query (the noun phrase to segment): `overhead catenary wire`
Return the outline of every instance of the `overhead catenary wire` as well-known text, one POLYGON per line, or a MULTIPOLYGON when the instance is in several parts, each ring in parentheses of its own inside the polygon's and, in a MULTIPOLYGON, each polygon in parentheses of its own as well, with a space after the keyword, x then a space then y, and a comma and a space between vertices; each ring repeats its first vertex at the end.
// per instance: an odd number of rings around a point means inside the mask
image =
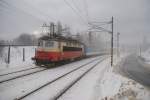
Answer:
POLYGON ((84 7, 86 14, 88 23, 90 21, 89 12, 88 11, 88 7, 87 0, 83 0, 84 7))
POLYGON ((63 0, 72 10, 79 18, 80 16, 80 20, 84 22, 84 24, 88 25, 88 22, 86 21, 85 20, 80 14, 80 13, 77 12, 79 11, 75 11, 77 10, 73 8, 67 0, 63 0))
MULTIPOLYGON (((6 2, 8 1, 0 0, 0 4, 4 6, 0 6, 0 8, 2 8, 0 12, 2 19, 5 19, 6 16, 8 19, 9 15, 12 19, 16 17, 17 14, 18 18, 20 18, 24 20, 25 19, 29 20, 31 22, 41 24, 45 21, 47 20, 41 18, 40 15, 38 18, 37 16, 27 12, 28 11, 24 11, 24 10, 17 7, 11 3, 6 2), (18 15, 19 13, 19 17, 18 15)), ((38 27, 35 23, 34 26, 35 27, 39 28, 39 24, 38 27)), ((15 24, 19 22, 15 22, 14 20, 14 24, 15 24)), ((20 26, 18 27, 23 27, 21 26, 20 26)), ((7 22, 6 24, 8 24, 7 22)))
MULTIPOLYGON (((18 8, 18 7, 15 6, 11 4, 6 1, 2 0, 0 0, 0 4, 3 5, 3 10, 5 8, 6 9, 10 9, 16 11, 11 13, 16 13, 14 12, 18 11, 27 15, 32 16, 32 17, 37 19, 37 20, 41 22, 41 21, 45 21, 44 20, 34 15, 23 10, 18 8)), ((9 13, 8 12, 8 14, 9 14, 9 13)))
MULTIPOLYGON (((11 11, 10 13, 10 6, 7 6, 9 5, 4 2, 1 1, 3 0, 0 0, 0 11, 1 9, 0 13, 4 13, 4 11, 8 12, 7 11, 9 12, 4 14, 6 14, 15 13, 11 11)), ((12 9, 11 8, 11 10, 12 10, 12 9)))
POLYGON ((81 11, 81 10, 77 5, 74 0, 71 0, 75 7, 80 13, 81 11))
MULTIPOLYGON (((19 11, 20 14, 20 10, 12 9, 13 8, 9 9, 11 8, 7 5, 0 2, 0 9, 1 17, 5 15, 10 15, 8 16, 13 15, 14 15, 19 11), (15 11, 14 12, 14 10, 15 10, 15 11)), ((33 16, 32 16, 32 17, 36 18, 33 16)), ((39 18, 38 20, 40 20, 39 18)), ((27 13, 27 15, 28 15, 28 14, 27 13)))
POLYGON ((95 25, 100 26, 107 25, 113 23, 111 21, 101 22, 95 21, 91 21, 87 24, 91 25, 95 25))
MULTIPOLYGON (((83 15, 81 10, 77 5, 74 0, 71 0, 74 5, 75 8, 77 9, 78 13, 82 14, 80 15, 82 16, 83 15)), ((87 16, 84 15, 83 17, 87 17, 87 16)), ((88 17, 87 19, 86 21, 88 22, 88 17)), ((85 12, 86 12, 86 11, 85 10, 85 12)))
POLYGON ((45 13, 39 9, 38 9, 34 6, 31 5, 23 0, 22 0, 25 4, 31 8, 36 10, 37 12, 44 16, 46 16, 44 17, 50 21, 49 19, 53 20, 57 20, 56 19, 48 14, 45 13))
POLYGON ((90 29, 88 30, 99 30, 104 31, 110 33, 112 32, 104 28, 99 26, 99 25, 90 24, 90 29))

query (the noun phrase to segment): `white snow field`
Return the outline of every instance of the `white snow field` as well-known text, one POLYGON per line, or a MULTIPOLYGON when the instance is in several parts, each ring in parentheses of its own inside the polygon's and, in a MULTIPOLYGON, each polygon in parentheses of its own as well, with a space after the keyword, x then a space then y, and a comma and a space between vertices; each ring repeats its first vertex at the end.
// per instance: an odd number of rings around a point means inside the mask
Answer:
POLYGON ((103 76, 103 75, 108 68, 108 65, 110 65, 110 60, 108 57, 107 59, 98 64, 91 72, 84 77, 76 84, 59 99, 60 100, 98 100, 98 96, 99 97, 101 93, 100 89, 99 84, 101 84, 101 80, 103 76))
POLYGON ((0 74, 4 69, 4 71, 9 72, 14 70, 18 70, 26 68, 35 67, 35 64, 34 66, 32 59, 31 61, 31 57, 33 57, 35 53, 35 48, 37 47, 20 46, 22 47, 11 47, 10 50, 10 62, 11 63, 7 64, 8 58, 8 47, 4 47, 4 49, 1 57, 0 58, 0 72, 1 70, 0 74), (25 61, 23 61, 23 48, 25 48, 25 61), (8 70, 5 70, 6 69, 8 70))
POLYGON ((100 89, 101 92, 99 96, 99 99, 96 100, 149 100, 150 96, 150 89, 148 87, 142 86, 142 85, 138 83, 133 80, 123 76, 117 73, 116 73, 115 69, 118 65, 118 63, 119 65, 121 61, 122 62, 127 55, 123 55, 125 56, 122 56, 120 60, 118 60, 118 61, 115 65, 115 66, 111 68, 111 67, 106 71, 101 81, 100 87, 99 91, 100 89))
MULTIPOLYGON (((0 59, 1 65, 0 71, 0 81, 12 78, 21 75, 30 73, 35 71, 42 70, 43 71, 22 77, 12 80, 6 82, 0 83, 0 100, 12 100, 19 97, 23 96, 28 93, 57 78, 70 71, 79 67, 80 66, 85 64, 91 61, 93 61, 93 62, 74 72, 69 74, 53 83, 44 87, 36 92, 31 94, 24 98, 22 99, 29 100, 53 100, 55 96, 56 96, 70 84, 87 70, 91 68, 91 66, 98 62, 97 58, 98 59, 101 60, 107 56, 99 56, 91 58, 85 59, 68 64, 46 70, 43 70, 44 68, 39 68, 12 74, 4 76, 1 76, 2 75, 4 74, 13 72, 27 69, 36 67, 31 59, 34 55, 35 51, 35 47, 20 47, 14 48, 15 47, 11 48, 11 55, 10 64, 6 64, 4 60, 7 60, 7 53, 8 48, 5 48, 4 54, 4 58, 0 59), (26 51, 25 56, 26 58, 24 63, 22 60, 22 49, 25 48, 26 51)), ((150 90, 134 81, 123 76, 116 72, 115 69, 121 61, 123 61, 127 54, 125 54, 118 58, 114 56, 114 64, 112 68, 110 65, 110 57, 106 59, 100 63, 93 69, 83 77, 76 83, 58 99, 61 100, 149 100, 150 96, 150 90)), ((148 56, 148 53, 144 55, 148 56)), ((94 53, 89 53, 92 54, 94 53)))
POLYGON ((16 98, 25 94, 33 90, 54 79, 69 71, 78 67, 81 65, 82 65, 92 60, 94 60, 99 58, 101 57, 94 57, 96 58, 91 58, 75 62, 61 66, 61 67, 49 69, 50 70, 46 70, 42 72, 41 72, 28 76, 20 78, 16 80, 12 80, 5 83, 0 84, 0 99, 4 100, 8 100, 16 98))
POLYGON ((101 92, 99 99, 96 100, 106 100, 104 99, 111 100, 149 100, 150 96, 150 92, 149 88, 145 87, 138 83, 133 80, 127 78, 114 73, 113 70, 114 69, 110 69, 109 71, 108 69, 108 72, 104 74, 104 76, 102 80, 102 84, 100 85, 101 89, 100 88, 101 92))
MULTIPOLYGON (((76 79, 82 75, 85 71, 91 68, 91 66, 92 66, 101 60, 102 59, 94 61, 93 62, 87 65, 79 70, 77 70, 77 71, 70 74, 64 77, 52 84, 44 88, 37 92, 32 95, 31 95, 24 99, 27 100, 42 100, 40 99, 47 100, 55 100, 55 97, 60 94, 61 90, 62 91, 71 83, 76 79)), ((80 100, 85 100, 81 98, 80 98, 80 100)), ((78 96, 79 98, 79 95, 75 95, 78 96)), ((82 92, 81 90, 80 92, 82 92)), ((76 100, 78 100, 77 98, 76 100)))
MULTIPOLYGON (((7 73, 19 70, 28 69, 26 68, 36 67, 31 59, 33 56, 34 58, 35 52, 35 48, 37 47, 33 46, 21 46, 17 47, 17 46, 15 47, 11 47, 10 50, 10 62, 9 64, 7 63, 8 59, 8 47, 4 47, 4 49, 1 56, 0 57, 0 71, 1 75, 3 73, 7 73), (23 61, 23 48, 25 48, 25 61, 23 61)), ((100 52, 89 52, 85 55, 93 55, 100 54, 100 52)))

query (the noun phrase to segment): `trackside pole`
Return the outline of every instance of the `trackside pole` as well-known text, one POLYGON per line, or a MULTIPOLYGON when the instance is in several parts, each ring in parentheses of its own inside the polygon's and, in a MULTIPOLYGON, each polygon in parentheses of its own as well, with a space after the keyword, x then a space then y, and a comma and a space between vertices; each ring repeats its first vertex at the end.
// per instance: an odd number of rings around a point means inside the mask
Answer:
POLYGON ((25 48, 23 48, 23 63, 25 60, 25 48))
POLYGON ((10 46, 9 44, 8 51, 8 58, 7 62, 9 65, 10 61, 10 46))
POLYGON ((111 66, 113 66, 113 16, 112 18, 112 28, 111 41, 111 66))

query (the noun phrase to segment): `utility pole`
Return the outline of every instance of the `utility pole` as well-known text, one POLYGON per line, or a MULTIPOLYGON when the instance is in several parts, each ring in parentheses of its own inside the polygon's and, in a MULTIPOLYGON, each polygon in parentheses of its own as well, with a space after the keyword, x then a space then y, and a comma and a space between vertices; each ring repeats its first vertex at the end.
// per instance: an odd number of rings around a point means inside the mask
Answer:
POLYGON ((8 60, 7 62, 9 65, 10 61, 10 46, 9 44, 8 51, 8 60))
POLYGON ((23 48, 23 63, 25 60, 25 48, 23 48))
POLYGON ((54 23, 51 22, 50 25, 47 25, 45 22, 42 27, 45 27, 49 29, 48 36, 52 37, 53 36, 54 38, 55 34, 55 27, 54 23))
POLYGON ((120 53, 119 46, 119 37, 120 33, 118 31, 117 36, 117 57, 120 57, 120 53))
POLYGON ((54 38, 55 34, 55 27, 54 23, 50 23, 50 33, 54 38))
POLYGON ((92 42, 92 32, 89 32, 89 44, 91 48, 92 42))
POLYGON ((50 26, 45 23, 41 26, 44 28, 48 28, 49 32, 48 31, 48 36, 52 37, 51 36, 50 32, 51 30, 50 26))
POLYGON ((113 15, 112 17, 112 27, 111 40, 111 66, 113 66, 113 15))

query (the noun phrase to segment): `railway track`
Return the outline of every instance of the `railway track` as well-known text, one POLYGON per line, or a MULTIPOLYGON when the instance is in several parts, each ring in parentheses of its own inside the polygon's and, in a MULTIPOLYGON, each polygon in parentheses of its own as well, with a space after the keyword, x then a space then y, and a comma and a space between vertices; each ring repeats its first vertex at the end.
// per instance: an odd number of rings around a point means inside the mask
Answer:
POLYGON ((60 91, 59 92, 59 93, 54 96, 52 100, 56 100, 60 97, 68 90, 76 83, 83 77, 88 73, 94 68, 101 62, 106 59, 106 57, 100 60, 100 58, 95 59, 91 61, 89 61, 89 62, 82 65, 64 74, 48 82, 33 90, 21 96, 16 98, 15 100, 21 100, 26 98, 27 97, 28 97, 44 88, 52 84, 53 83, 54 83, 72 73, 76 73, 75 72, 80 70, 82 68, 86 67, 88 65, 94 63, 92 62, 97 62, 93 64, 95 65, 90 66, 90 68, 89 68, 78 77, 74 80, 68 85, 65 87, 60 91))
POLYGON ((57 100, 63 95, 74 85, 79 81, 81 80, 79 79, 81 79, 93 69, 101 62, 106 59, 103 59, 101 60, 95 64, 89 69, 76 79, 75 80, 70 83, 72 84, 70 84, 61 91, 60 90, 60 94, 59 92, 56 96, 54 96, 53 100, 57 100))
MULTIPOLYGON (((13 80, 27 76, 32 75, 46 70, 49 70, 47 68, 44 68, 42 67, 41 69, 40 67, 33 67, 33 68, 23 69, 24 70, 14 71, 14 72, 10 72, 10 73, 2 74, 0 75, 0 84, 13 80), (26 71, 29 71, 29 72, 26 72, 26 71), (19 73, 22 73, 22 74, 19 74, 19 73), (16 74, 16 75, 13 75, 13 74, 16 74), (34 71, 33 69, 35 69, 34 71), (32 69, 33 71, 31 71, 32 69), (30 71, 31 71, 31 72, 30 71), (18 75, 17 75, 18 74, 18 75)), ((86 57, 85 59, 93 57, 93 56, 88 56, 88 57, 86 57)))
POLYGON ((0 74, 0 78, 2 76, 4 76, 12 74, 21 72, 33 69, 40 68, 38 67, 31 67, 33 68, 22 69, 24 70, 15 71, 3 74, 0 74))
MULTIPOLYGON (((35 74, 39 72, 41 72, 47 70, 46 68, 40 68, 42 69, 38 69, 32 72, 30 72, 24 73, 20 75, 14 75, 13 77, 9 76, 11 77, 6 77, 6 75, 5 75, 1 77, 0 78, 0 84, 13 80, 24 77, 30 75, 35 74)), ((12 72, 11 76, 13 74, 12 72)), ((24 72, 23 70, 22 72, 24 72)), ((31 70, 31 69, 30 68, 30 70, 31 70)), ((9 75, 9 74, 8 73, 8 75, 9 75)))

